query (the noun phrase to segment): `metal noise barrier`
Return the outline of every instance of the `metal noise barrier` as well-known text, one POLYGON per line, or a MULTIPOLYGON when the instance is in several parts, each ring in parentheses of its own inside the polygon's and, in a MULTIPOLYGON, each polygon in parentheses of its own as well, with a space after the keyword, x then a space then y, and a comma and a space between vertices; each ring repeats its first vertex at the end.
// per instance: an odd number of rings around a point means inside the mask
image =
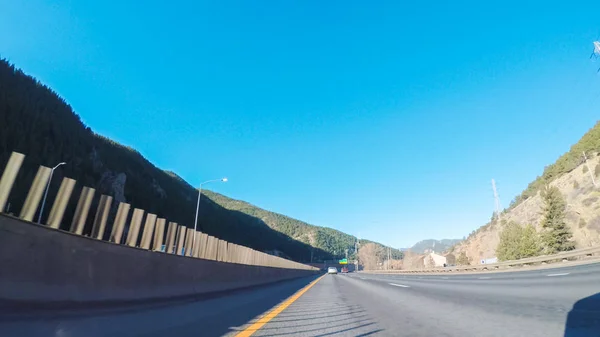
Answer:
MULTIPOLYGON (((139 243, 139 248, 160 252, 231 263, 271 267, 316 270, 316 268, 268 254, 222 240, 179 224, 175 222, 169 222, 163 218, 158 218, 156 214, 148 213, 141 209, 135 208, 131 217, 126 238, 123 243, 123 237, 131 207, 129 203, 119 202, 108 241, 118 244, 123 244, 134 247, 139 243)), ((39 207, 39 203, 47 188, 52 169, 40 165, 19 215, 24 221, 32 221, 39 207)), ((60 228, 76 183, 74 179, 64 177, 51 208, 46 224, 55 230, 60 228)), ((24 159, 24 155, 13 151, 0 179, 0 214, 4 211, 10 194, 24 159)), ((84 186, 81 191, 69 231, 78 235, 83 235, 96 192, 94 188, 84 186)), ((111 196, 101 194, 94 215, 90 237, 100 240, 104 238, 113 200, 111 196)))

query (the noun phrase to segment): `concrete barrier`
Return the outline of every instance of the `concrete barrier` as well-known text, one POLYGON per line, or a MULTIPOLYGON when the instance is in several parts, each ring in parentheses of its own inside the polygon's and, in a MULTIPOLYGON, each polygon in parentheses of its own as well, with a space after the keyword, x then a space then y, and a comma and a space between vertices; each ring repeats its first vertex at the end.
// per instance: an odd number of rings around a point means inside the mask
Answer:
POLYGON ((156 251, 162 251, 163 241, 166 219, 162 218, 158 218, 156 222, 156 227, 154 232, 153 245, 153 250, 156 251))
POLYGON ((23 161, 26 155, 16 152, 12 152, 8 162, 6 166, 0 179, 0 213, 4 212, 7 200, 12 188, 23 161))
POLYGON ((318 271, 266 267, 229 263, 179 256, 132 247, 86 237, 36 224, 5 215, 0 215, 0 271, 5 271, 0 278, 0 300, 52 303, 147 300, 196 295, 230 290, 311 275, 318 271))
POLYGON ((129 213, 130 205, 126 203, 121 202, 118 207, 117 213, 114 221, 111 233, 109 240, 118 244, 122 243, 121 242, 122 236, 127 218, 129 213))
POLYGON ((75 185, 75 180, 64 177, 59 189, 58 193, 51 209, 49 217, 47 223, 50 227, 55 228, 59 228, 63 218, 69 200, 75 185))
POLYGON ((88 187, 83 187, 76 209, 72 222, 70 229, 71 232, 81 235, 83 232, 89 211, 93 198, 95 191, 95 189, 88 187))
POLYGON ((135 247, 137 245, 137 241, 139 236, 139 231, 144 214, 144 210, 136 208, 133 213, 129 228, 126 244, 131 247, 135 247))
POLYGON ((148 213, 146 217, 146 219, 142 236, 140 247, 146 249, 150 249, 151 240, 153 235, 155 225, 157 216, 154 214, 148 213))
POLYGON ((193 240, 194 236, 194 232, 195 232, 193 228, 187 228, 186 230, 185 249, 185 256, 191 257, 193 252, 192 251, 193 240))
POLYGON ((176 234, 177 236, 177 223, 173 222, 169 222, 168 227, 166 242, 166 252, 172 254, 174 249, 176 234))
POLYGON ((183 255, 183 249, 185 240, 186 228, 184 225, 180 225, 178 228, 177 244, 177 248, 175 254, 178 255, 183 255))
POLYGON ((94 219, 92 231, 92 237, 98 239, 102 239, 104 234, 112 202, 112 197, 105 195, 101 195, 96 214, 94 219))
POLYGON ((19 217, 24 220, 28 221, 32 221, 34 216, 36 212, 43 193, 46 187, 51 171, 49 167, 40 166, 37 172, 22 209, 19 217))

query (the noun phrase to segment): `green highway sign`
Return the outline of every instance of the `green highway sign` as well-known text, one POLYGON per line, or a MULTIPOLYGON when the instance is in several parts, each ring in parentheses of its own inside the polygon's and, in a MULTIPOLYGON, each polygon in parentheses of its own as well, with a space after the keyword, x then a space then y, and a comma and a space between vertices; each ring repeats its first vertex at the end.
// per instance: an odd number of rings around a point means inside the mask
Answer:
POLYGON ((348 263, 347 259, 341 259, 343 260, 339 260, 339 264, 348 264, 348 263))

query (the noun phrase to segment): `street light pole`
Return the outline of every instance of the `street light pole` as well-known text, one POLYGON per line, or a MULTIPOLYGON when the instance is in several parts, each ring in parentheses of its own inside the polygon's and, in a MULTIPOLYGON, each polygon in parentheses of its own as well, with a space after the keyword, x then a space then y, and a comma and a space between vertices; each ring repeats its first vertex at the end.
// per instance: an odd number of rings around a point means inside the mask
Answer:
POLYGON ((199 189, 197 201, 197 205, 194 224, 194 233, 192 242, 192 246, 191 248, 193 253, 195 245, 197 226, 199 211, 200 202, 202 190, 202 185, 212 182, 216 182, 218 181, 223 182, 227 182, 228 180, 226 177, 224 177, 226 178, 209 180, 204 182, 199 185, 199 189))
POLYGON ((39 214, 37 223, 40 224, 47 196, 47 195, 53 174, 54 170, 60 166, 67 164, 64 162, 62 162, 58 164, 53 168, 52 167, 51 171, 45 190, 44 195, 39 214))

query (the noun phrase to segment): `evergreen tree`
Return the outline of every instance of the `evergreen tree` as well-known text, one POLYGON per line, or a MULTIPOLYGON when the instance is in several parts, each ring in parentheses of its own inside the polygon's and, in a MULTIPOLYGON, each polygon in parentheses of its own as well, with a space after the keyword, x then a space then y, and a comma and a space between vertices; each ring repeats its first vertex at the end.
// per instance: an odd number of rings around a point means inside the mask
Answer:
POLYGON ((456 264, 460 266, 463 266, 470 265, 470 260, 467 256, 465 252, 461 252, 456 260, 456 264))
POLYGON ((542 191, 541 195, 544 202, 542 226, 545 230, 543 235, 544 249, 547 254, 553 254, 558 252, 571 250, 574 249, 574 244, 571 240, 572 234, 568 226, 565 221, 565 211, 566 205, 563 197, 560 191, 557 187, 547 185, 542 191))
POLYGON ((522 229, 522 234, 519 247, 520 254, 520 258, 534 257, 540 255, 541 251, 539 241, 539 237, 534 227, 530 224, 522 229))
POLYGON ((502 261, 511 260, 517 260, 523 258, 537 256, 540 252, 539 242, 537 232, 533 226, 529 225, 524 228, 518 224, 512 221, 506 225, 500 236, 500 241, 496 250, 498 259, 502 261))

